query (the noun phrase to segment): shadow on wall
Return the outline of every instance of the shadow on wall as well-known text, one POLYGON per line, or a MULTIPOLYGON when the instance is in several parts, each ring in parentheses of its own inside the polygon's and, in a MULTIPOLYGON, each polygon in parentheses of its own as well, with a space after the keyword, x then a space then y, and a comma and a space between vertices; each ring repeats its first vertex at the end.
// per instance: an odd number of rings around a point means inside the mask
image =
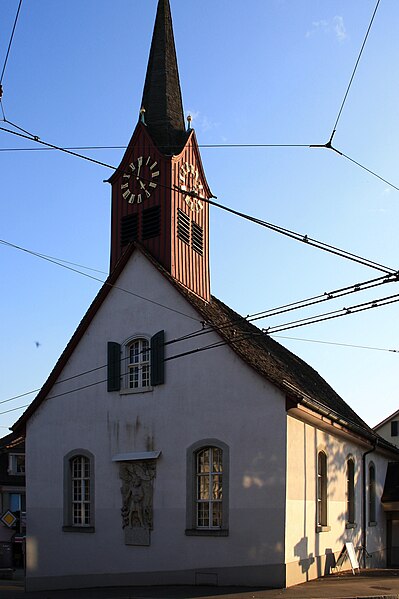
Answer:
MULTIPOLYGON (((298 562, 301 568, 302 574, 306 574, 306 580, 309 580, 308 573, 310 569, 316 560, 313 553, 308 553, 308 537, 303 537, 294 547, 294 555, 300 558, 298 562)), ((331 573, 331 571, 336 565, 335 555, 331 548, 326 548, 325 550, 324 571, 322 571, 321 560, 317 563, 317 572, 318 576, 325 576, 331 573)))

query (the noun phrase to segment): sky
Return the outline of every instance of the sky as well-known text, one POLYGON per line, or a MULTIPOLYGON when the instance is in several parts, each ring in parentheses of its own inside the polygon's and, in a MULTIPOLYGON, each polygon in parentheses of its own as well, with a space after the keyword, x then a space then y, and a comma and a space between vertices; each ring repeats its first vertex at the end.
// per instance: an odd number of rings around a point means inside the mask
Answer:
MULTIPOLYGON (((396 0, 381 0, 336 128, 332 145, 350 159, 326 148, 309 148, 313 144, 325 144, 330 138, 377 2, 373 0, 201 0, 170 0, 185 113, 192 115, 199 145, 220 145, 200 149, 211 192, 226 206, 359 255, 394 270, 399 268, 397 223, 399 215, 398 141, 399 137, 399 77, 397 68, 399 4, 396 0), (385 182, 353 163, 354 160, 379 175, 385 182), (246 144, 270 147, 226 147, 246 144)), ((0 127, 19 132, 10 122, 51 144, 63 147, 90 146, 121 146, 117 149, 81 150, 82 154, 117 167, 137 123, 157 4, 154 0, 23 0, 3 80, 3 120, 0 127)), ((42 150, 38 144, 0 129, 0 239, 25 249, 97 270, 83 271, 104 281, 109 270, 110 202, 109 169, 61 152, 42 150)), ((6 434, 36 393, 10 400, 41 387, 102 283, 4 244, 0 244, 0 363, 0 435, 6 434)), ((382 272, 325 252, 212 207, 210 231, 212 293, 244 316, 379 277, 382 272)), ((277 333, 273 337, 313 366, 371 427, 399 409, 397 386, 399 351, 399 303, 277 333)), ((312 308, 257 321, 257 325, 264 328, 399 293, 398 283, 393 282, 366 292, 359 292, 312 308)), ((2 68, 19 0, 0 0, 0 64, 2 68)))

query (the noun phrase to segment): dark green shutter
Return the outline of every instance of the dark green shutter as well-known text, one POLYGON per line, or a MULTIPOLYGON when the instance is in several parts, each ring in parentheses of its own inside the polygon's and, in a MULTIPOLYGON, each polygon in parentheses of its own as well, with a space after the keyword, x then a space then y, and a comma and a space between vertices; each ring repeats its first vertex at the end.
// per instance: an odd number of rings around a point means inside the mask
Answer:
POLYGON ((151 348, 151 385, 154 386, 159 385, 164 383, 164 330, 161 330, 152 337, 150 346, 151 348))
POLYGON ((113 342, 108 342, 107 347, 108 360, 107 365, 107 391, 110 392, 115 391, 119 391, 121 386, 120 378, 121 376, 121 348, 119 343, 113 342))

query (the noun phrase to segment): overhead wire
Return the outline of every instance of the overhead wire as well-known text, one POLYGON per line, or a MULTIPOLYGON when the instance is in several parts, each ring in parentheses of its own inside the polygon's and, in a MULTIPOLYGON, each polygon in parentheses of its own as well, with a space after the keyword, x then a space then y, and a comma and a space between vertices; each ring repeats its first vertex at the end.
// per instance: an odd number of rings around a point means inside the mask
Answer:
POLYGON ((363 311, 374 308, 376 308, 399 302, 399 294, 394 294, 394 295, 376 299, 370 301, 333 311, 311 317, 296 320, 280 325, 271 326, 266 329, 262 329, 265 333, 270 334, 290 329, 317 323, 335 318, 357 313, 363 311))
POLYGON ((81 275, 92 280, 99 282, 111 288, 116 289, 145 301, 147 301, 155 305, 183 316, 195 321, 200 322, 199 320, 192 316, 184 313, 176 309, 131 291, 103 280, 99 278, 71 267, 67 263, 63 263, 51 258, 28 249, 17 245, 2 239, 0 239, 0 244, 3 245, 8 246, 31 255, 38 257, 44 260, 81 275))
MULTIPOLYGON (((237 337, 232 337, 227 340, 219 340, 207 345, 188 350, 168 357, 163 360, 165 362, 202 352, 256 337, 269 336, 279 332, 337 318, 348 315, 398 302, 399 300, 399 293, 394 295, 376 299, 349 307, 328 312, 323 314, 294 321, 280 325, 271 326, 266 329, 260 329, 250 330, 237 337)), ((108 381, 105 379, 54 395, 47 396, 47 399, 51 399, 74 393, 108 381)), ((64 383, 82 376, 105 368, 107 364, 100 366, 58 381, 54 384, 58 384, 64 383)), ((342 344, 334 343, 334 345, 338 345, 383 351, 388 351, 392 353, 399 353, 399 350, 379 348, 349 344, 342 344)), ((0 404, 6 403, 37 391, 33 391, 0 401, 0 404)), ((195 334, 190 337, 186 336, 165 343, 165 346, 182 340, 186 340, 195 337, 195 334)), ((221 332, 222 328, 216 328, 207 332, 221 332)), ((148 352, 151 348, 147 348, 140 353, 148 352)), ((128 356, 120 360, 121 362, 130 358, 128 356)), ((30 404, 25 405, 15 409, 22 409, 30 404)), ((10 410, 5 412, 0 412, 0 415, 8 412, 14 410, 10 410)), ((234 321, 228 327, 234 326, 234 321)), ((243 318, 240 320, 247 320, 243 318)))
POLYGON ((6 118, 3 103, 3 88, 2 84, 6 68, 8 61, 16 27, 21 8, 22 0, 19 0, 19 2, 11 33, 7 49, 5 58, 0 76, 0 105, 3 117, 2 120, 6 121, 6 118))
MULTIPOLYGON (((339 256, 343 258, 357 262, 384 272, 395 272, 395 269, 388 268, 376 262, 369 260, 326 243, 317 240, 308 236, 279 226, 230 208, 218 202, 215 202, 216 196, 212 196, 213 199, 204 198, 195 193, 180 189, 177 185, 173 187, 161 184, 159 184, 160 187, 171 190, 177 191, 185 195, 189 195, 202 201, 235 215, 259 225, 317 248, 339 256)), ((77 153, 73 152, 43 141, 38 138, 33 141, 55 148, 72 155, 111 169, 123 173, 123 169, 115 167, 104 162, 98 161, 77 153)), ((0 127, 0 129, 21 137, 26 137, 26 135, 0 127)))

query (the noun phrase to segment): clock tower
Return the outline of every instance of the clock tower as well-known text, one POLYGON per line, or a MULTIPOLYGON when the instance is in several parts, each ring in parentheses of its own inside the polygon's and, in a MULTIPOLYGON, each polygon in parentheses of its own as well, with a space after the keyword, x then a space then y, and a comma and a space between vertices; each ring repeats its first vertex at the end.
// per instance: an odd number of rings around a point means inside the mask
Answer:
POLYGON ((111 272, 131 242, 141 244, 179 283, 206 301, 210 301, 209 248, 209 205, 205 200, 212 196, 205 177, 195 133, 191 126, 189 117, 187 129, 185 124, 169 0, 159 0, 145 82, 139 119, 131 139, 119 166, 109 180, 112 186, 111 247, 111 272))

